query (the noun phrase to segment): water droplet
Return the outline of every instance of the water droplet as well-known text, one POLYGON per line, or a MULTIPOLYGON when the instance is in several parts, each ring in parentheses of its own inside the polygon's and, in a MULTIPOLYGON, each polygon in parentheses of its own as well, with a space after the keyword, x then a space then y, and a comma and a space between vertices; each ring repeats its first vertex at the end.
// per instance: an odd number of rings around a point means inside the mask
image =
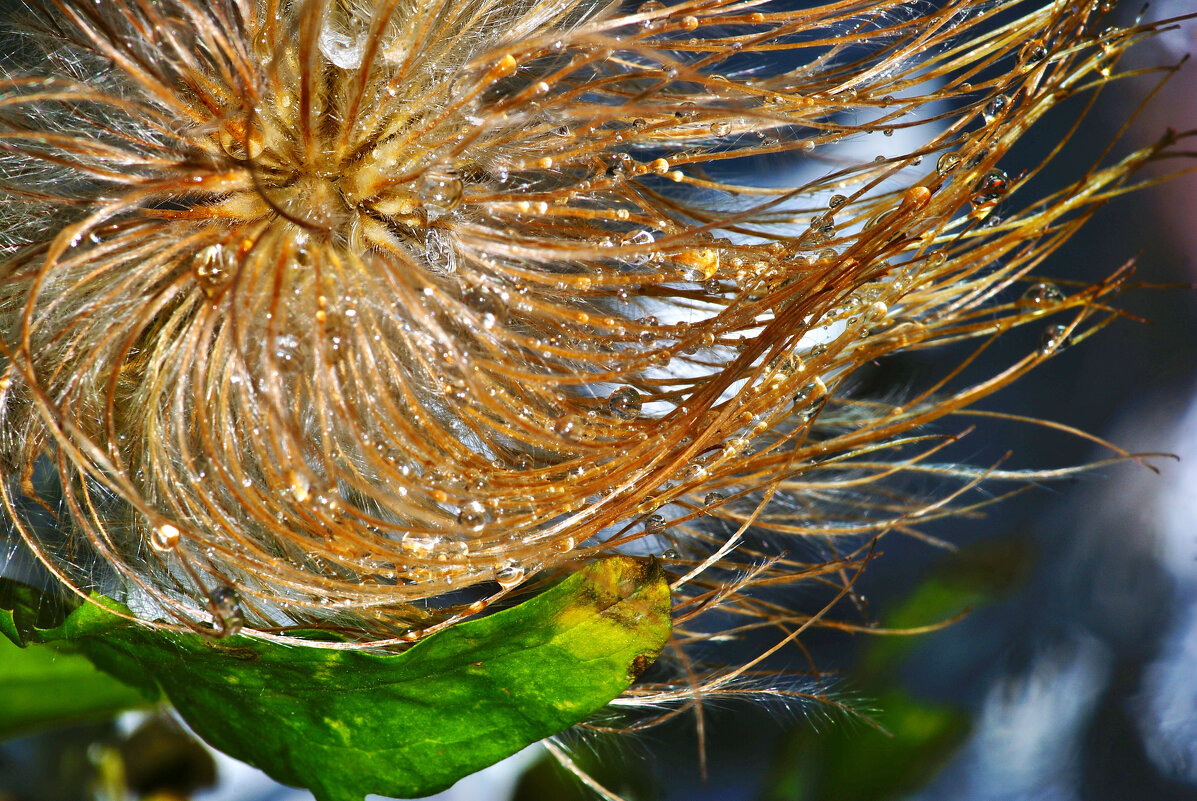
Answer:
POLYGON ((676 549, 670 548, 662 552, 661 558, 666 559, 673 560, 680 559, 680 553, 676 549))
POLYGON ((457 516, 457 521, 459 525, 471 531, 479 531, 490 521, 490 515, 486 508, 480 503, 476 501, 471 501, 462 506, 457 516))
POLYGON ((419 181, 417 189, 422 203, 431 216, 440 214, 450 211, 458 206, 462 200, 463 183, 452 169, 434 168, 424 172, 419 181))
POLYGON ((150 545, 154 550, 165 553, 174 550, 181 538, 181 533, 179 529, 172 524, 166 523, 158 526, 152 531, 150 538, 150 545))
POLYGON ((474 311, 485 315, 490 314, 498 321, 506 321, 508 313, 508 306, 499 293, 488 287, 470 286, 462 293, 462 300, 464 304, 474 311))
POLYGON ((457 250, 448 233, 441 229, 435 228, 428 228, 425 234, 424 247, 424 254, 428 265, 435 271, 446 273, 454 273, 457 268, 457 250))
POLYGON ((196 253, 193 262, 194 274, 201 288, 206 294, 211 295, 229 282, 235 273, 235 257, 232 251, 220 244, 214 244, 203 248, 196 253))
POLYGON ((496 582, 505 589, 510 589, 520 584, 524 579, 526 570, 521 563, 514 559, 509 559, 496 571, 494 577, 496 582))
POLYGON ((983 110, 982 115, 983 119, 986 124, 991 124, 999 117, 1009 104, 1009 97, 999 94, 989 100, 983 110))
POLYGON ((608 399, 608 407, 613 416, 621 420, 633 420, 639 416, 642 406, 642 396, 634 387, 623 387, 613 392, 608 399))
POLYGON ((721 493, 717 491, 713 491, 706 494, 704 498, 704 505, 708 507, 713 507, 721 505, 727 498, 721 493))
POLYGON ((244 619, 240 604, 240 599, 236 591, 231 586, 222 586, 213 590, 208 597, 210 611, 212 612, 217 636, 222 637, 231 636, 239 632, 244 623, 244 619))
POLYGON ((1046 355, 1061 350, 1071 345, 1071 338, 1068 332, 1068 326, 1061 324, 1056 324, 1047 327, 1043 332, 1040 339, 1039 353, 1046 355))
POLYGON ((732 126, 729 122, 723 121, 713 122, 709 127, 710 131, 717 136, 726 136, 731 132, 732 126))
POLYGON ((722 294, 722 284, 716 279, 712 278, 704 282, 703 287, 705 294, 714 295, 722 294))
POLYGON ((653 514, 646 518, 644 522, 644 532, 648 534, 653 534, 658 533, 664 530, 666 526, 666 519, 661 514, 653 514))
POLYGON ((648 0, 639 6, 636 13, 639 14, 651 13, 664 10, 666 7, 664 3, 657 0, 648 0))
POLYGON ((361 65, 365 48, 365 32, 359 32, 355 35, 335 28, 335 22, 332 14, 328 14, 323 27, 318 35, 318 49, 329 61, 338 67, 348 70, 357 68, 361 65))
POLYGON ((941 176, 945 176, 949 174, 957 168, 961 161, 961 157, 956 152, 948 152, 943 154, 938 158, 936 166, 937 173, 941 176))
POLYGON ((830 199, 828 203, 828 208, 833 210, 841 207, 848 202, 848 198, 844 195, 840 194, 834 194, 830 199))
POLYGON ((1065 295, 1056 285, 1048 282, 1039 282, 1030 286, 1023 294, 1020 300, 1021 304, 1036 306, 1051 306, 1063 300, 1065 295))
POLYGON ((720 255, 718 250, 711 248, 701 248, 681 252, 673 255, 673 260, 678 263, 682 277, 688 281, 703 282, 715 276, 719 269, 720 255))
MULTIPOLYGON (((640 230, 624 239, 621 244, 636 247, 645 248, 655 242, 655 238, 652 233, 646 230, 640 230)), ((643 264, 652 260, 655 254, 650 250, 645 250, 644 252, 627 254, 627 261, 633 264, 643 264)))
POLYGON ((1004 171, 995 168, 988 171, 974 187, 970 200, 974 208, 992 204, 1000 200, 1010 190, 1010 184, 1008 176, 1004 171))
POLYGON ((1031 41, 1024 46, 1019 56, 1020 62, 1026 66, 1029 66, 1040 62, 1047 58, 1048 50, 1042 42, 1035 41, 1031 41))
POLYGON ((1103 56, 1096 61, 1095 66, 1096 71, 1103 77, 1109 77, 1113 69, 1117 57, 1116 53, 1103 56))
POLYGON ((826 403, 827 399, 827 387, 821 378, 816 378, 804 387, 793 397, 793 407, 795 411, 803 421, 809 420, 816 416, 826 403))

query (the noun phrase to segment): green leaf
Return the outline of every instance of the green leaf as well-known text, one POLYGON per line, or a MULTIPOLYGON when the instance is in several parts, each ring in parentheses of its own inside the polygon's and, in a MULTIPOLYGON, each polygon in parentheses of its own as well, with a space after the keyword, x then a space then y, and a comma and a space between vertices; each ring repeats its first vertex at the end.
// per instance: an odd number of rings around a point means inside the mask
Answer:
POLYGON ((21 648, 0 638, 0 740, 39 729, 91 720, 107 719, 122 711, 148 706, 155 699, 100 671, 86 658, 76 654, 62 653, 58 648, 46 647, 21 648))
MULTIPOLYGON (((105 670, 135 685, 152 676, 191 727, 213 746, 264 771, 279 781, 308 788, 322 801, 355 801, 368 793, 409 798, 441 791, 461 778, 586 718, 623 692, 660 651, 670 634, 670 598, 663 572, 655 562, 615 556, 592 563, 554 587, 520 605, 482 619, 456 625, 422 640, 403 654, 378 654, 311 647, 289 647, 241 636, 216 641, 196 635, 166 634, 132 624, 93 603, 78 608, 57 629, 35 632, 39 641, 68 643, 105 670)), ((114 610, 121 607, 110 600, 97 599, 114 610)))
POLYGON ((35 629, 51 628, 61 624, 69 612, 79 604, 75 597, 66 598, 56 594, 43 593, 34 587, 6 578, 0 578, 0 633, 17 646, 25 647, 31 636, 35 636, 35 629))
POLYGON ((24 647, 41 636, 38 630, 59 625, 77 604, 74 600, 43 593, 33 587, 7 579, 0 579, 0 631, 7 639, 0 640, 0 738, 6 738, 43 728, 111 717, 119 712, 152 704, 161 695, 153 683, 138 690, 100 670, 84 656, 65 652, 58 646, 24 647))

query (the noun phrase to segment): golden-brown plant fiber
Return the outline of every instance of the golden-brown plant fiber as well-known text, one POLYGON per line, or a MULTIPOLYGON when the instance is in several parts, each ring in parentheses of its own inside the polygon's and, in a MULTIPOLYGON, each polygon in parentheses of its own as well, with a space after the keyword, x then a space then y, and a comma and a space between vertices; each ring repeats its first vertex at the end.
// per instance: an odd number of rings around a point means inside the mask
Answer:
POLYGON ((146 620, 278 636, 294 625, 337 627, 363 646, 414 639, 532 581, 614 548, 660 556, 674 581, 678 646, 710 636, 693 619, 718 606, 734 634, 769 625, 786 637, 817 620, 751 590, 803 581, 842 593, 876 537, 972 508, 962 495, 979 481, 1021 476, 937 461, 949 439, 928 426, 1003 387, 1108 319, 1120 276, 1086 287, 1045 284, 1032 271, 1169 141, 1091 170, 1028 207, 1019 192, 1043 164, 1005 164, 1006 153, 1052 107, 1110 81, 1121 50, 1150 33, 1145 27, 1108 30, 1102 2, 836 0, 811 9, 769 0, 691 0, 630 6, 593 0, 48 0, 10 29, 0 93, 0 246, 0 458, 4 505, 26 546, 67 586, 121 593, 146 620), (937 381, 885 399, 853 391, 855 371, 884 356, 973 338, 980 348, 1023 323, 1044 329, 1043 343, 996 375, 968 378, 968 358, 945 363, 937 381))

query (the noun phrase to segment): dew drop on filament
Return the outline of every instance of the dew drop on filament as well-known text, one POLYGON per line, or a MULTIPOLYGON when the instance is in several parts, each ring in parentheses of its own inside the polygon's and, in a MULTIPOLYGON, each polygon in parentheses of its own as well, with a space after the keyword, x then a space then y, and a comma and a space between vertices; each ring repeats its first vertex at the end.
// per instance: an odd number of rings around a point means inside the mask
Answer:
POLYGON ((217 637, 223 637, 232 636, 239 632, 244 623, 244 619, 240 603, 240 599, 236 591, 231 586, 222 586, 213 590, 208 597, 210 610, 213 614, 217 637))
POLYGON ((453 170, 441 168, 434 168, 426 171, 420 178, 417 189, 421 202, 432 217, 453 210, 461 203, 463 191, 463 183, 453 170))
POLYGON ((1000 117, 1009 104, 1009 99, 1006 95, 999 94, 990 99, 984 108, 982 114, 983 119, 986 124, 991 124, 1000 117))
POLYGON ((472 531, 480 531, 489 521, 489 514, 484 506, 480 503, 476 501, 470 501, 463 506, 459 512, 457 517, 457 521, 462 527, 472 531))
POLYGON ((174 550, 181 538, 181 532, 174 524, 165 523, 155 527, 150 537, 150 545, 156 551, 165 553, 174 550))
POLYGON ((1021 304, 1042 307, 1051 306, 1064 300, 1064 294, 1056 285, 1048 282, 1039 282, 1030 286, 1023 294, 1020 300, 1021 304))
POLYGON ((642 405, 642 399, 640 394, 634 387, 624 387, 613 392, 608 398, 608 407, 613 416, 621 420, 632 420, 639 416, 642 405))
POLYGON ((232 279, 235 268, 234 259, 230 251, 224 246, 220 244, 213 244, 201 249, 194 257, 193 268, 196 279, 203 291, 210 295, 226 284, 232 279))
POLYGON ((1068 326, 1061 324, 1054 324, 1045 329, 1041 336, 1039 351, 1042 355, 1047 355, 1065 348, 1071 344, 1071 338, 1068 332, 1068 326))
POLYGON ((820 377, 816 379, 802 388, 793 398, 793 407, 803 421, 812 419, 822 408, 825 404, 827 399, 827 387, 820 377))
POLYGON ((941 155, 937 161, 936 166, 937 173, 941 176, 946 176, 955 170, 959 165, 961 161, 961 157, 956 152, 948 152, 941 155))
POLYGON ((525 569, 521 563, 513 559, 509 559, 495 572, 495 580, 499 585, 505 589, 510 589, 520 584, 524 579, 525 573, 525 569))
POLYGON ((457 268, 457 254, 454 244, 444 232, 438 229, 429 228, 426 233, 424 245, 425 257, 429 266, 438 272, 447 273, 454 273, 457 268))
POLYGON ((338 30, 333 27, 332 14, 329 18, 320 32, 317 44, 320 51, 332 64, 343 69, 357 69, 361 64, 365 49, 365 35, 354 36, 338 30))
POLYGON ((989 205, 1001 199, 1010 190, 1010 183, 1007 174, 999 169, 990 169, 974 187, 970 200, 974 207, 989 205))

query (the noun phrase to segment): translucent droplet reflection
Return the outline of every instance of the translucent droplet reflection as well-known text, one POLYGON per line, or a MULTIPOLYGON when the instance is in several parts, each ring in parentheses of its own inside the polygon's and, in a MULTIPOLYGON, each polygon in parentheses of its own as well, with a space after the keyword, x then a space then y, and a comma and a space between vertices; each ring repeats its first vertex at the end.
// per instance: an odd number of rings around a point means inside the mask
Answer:
POLYGON ((1027 288, 1020 300, 1021 304, 1036 306, 1050 306, 1060 302, 1064 299, 1064 293, 1054 284, 1047 282, 1038 282, 1027 288))
POLYGON ((160 552, 169 552, 175 549, 181 538, 181 532, 174 524, 165 523, 155 527, 150 536, 150 544, 153 549, 160 552))
POLYGON ((223 637, 232 636, 239 632, 244 624, 244 619, 239 596, 233 587, 227 585, 218 587, 209 594, 209 606, 214 618, 213 622, 217 636, 223 637))
POLYGON ((495 580, 505 589, 510 589, 520 584, 524 579, 526 571, 522 564, 516 560, 510 559, 505 562, 495 573, 495 580))
POLYGON ((633 387, 624 387, 613 392, 608 398, 608 407, 613 416, 621 420, 632 420, 639 416, 642 406, 642 399, 640 393, 633 387))
POLYGON ((490 516, 486 508, 480 503, 476 501, 471 501, 462 506, 458 514, 457 519, 458 524, 471 531, 478 531, 485 527, 490 520, 490 516))
POLYGON ((1063 349, 1071 345, 1071 338, 1068 332, 1068 326, 1061 324, 1056 324, 1047 327, 1041 335, 1039 349, 1040 353, 1046 355, 1063 349))
POLYGON ((452 210, 460 204, 463 192, 463 183, 453 170, 441 168, 427 170, 421 177, 417 189, 423 205, 432 217, 452 210))

